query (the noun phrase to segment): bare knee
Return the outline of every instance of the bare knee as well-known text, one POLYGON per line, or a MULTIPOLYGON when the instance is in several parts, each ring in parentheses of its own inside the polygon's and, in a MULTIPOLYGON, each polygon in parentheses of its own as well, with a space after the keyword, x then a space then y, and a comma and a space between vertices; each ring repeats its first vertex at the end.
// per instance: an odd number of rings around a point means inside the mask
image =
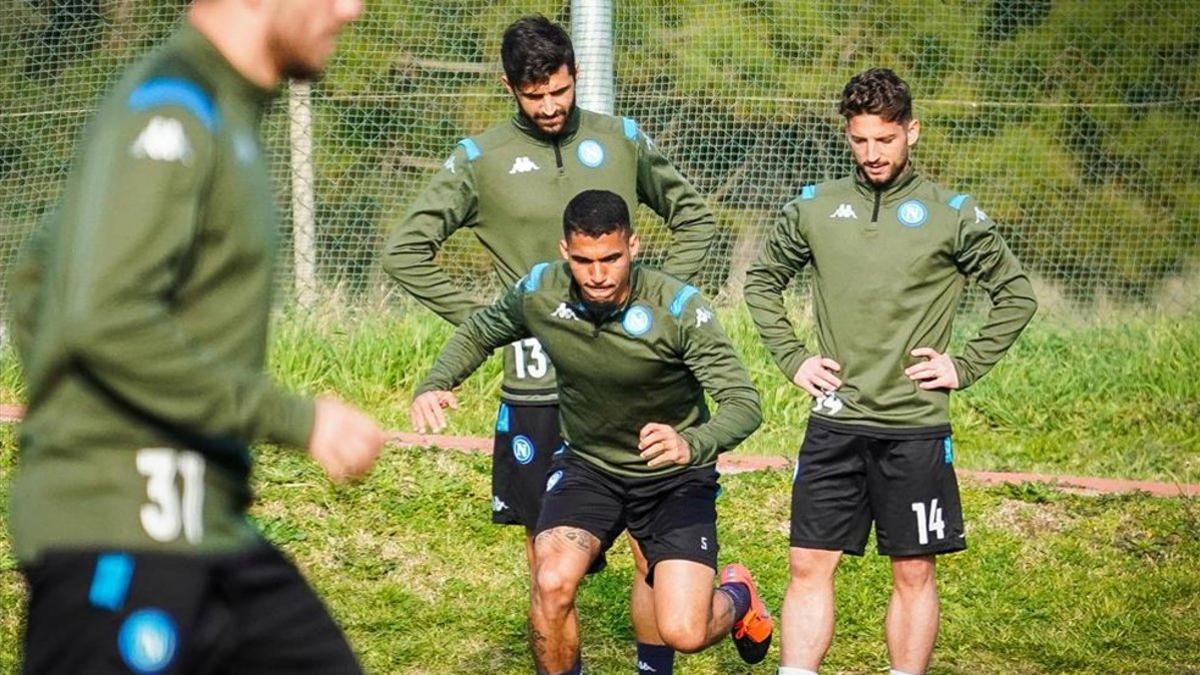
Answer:
POLYGON ((534 599, 544 612, 553 615, 565 613, 573 604, 578 586, 579 580, 566 573, 561 569, 550 564, 539 564, 534 575, 534 599))
POLYGON ((841 551, 832 551, 812 549, 792 548, 789 557, 790 584, 802 587, 813 587, 831 584, 841 556, 841 551))
POLYGON ((705 647, 707 625, 705 620, 694 617, 676 616, 658 622, 659 633, 664 643, 676 651, 684 653, 693 653, 701 650, 705 647))
POLYGON ((915 593, 924 592, 935 585, 935 559, 931 556, 892 558, 893 581, 896 591, 903 593, 915 593))

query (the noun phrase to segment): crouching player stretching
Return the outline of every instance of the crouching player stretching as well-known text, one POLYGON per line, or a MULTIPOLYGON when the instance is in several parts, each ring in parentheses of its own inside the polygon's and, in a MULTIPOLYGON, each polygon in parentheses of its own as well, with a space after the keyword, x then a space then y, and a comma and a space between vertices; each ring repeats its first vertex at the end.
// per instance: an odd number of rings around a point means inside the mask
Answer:
POLYGON ((541 263, 494 305, 478 312, 458 328, 417 390, 410 414, 417 431, 441 430, 445 425, 444 408, 458 406, 451 389, 468 377, 495 349, 524 338, 537 337, 556 368, 564 443, 549 476, 535 541, 537 563, 530 610, 531 644, 539 673, 579 673, 581 668, 575 598, 579 585, 591 565, 626 528, 642 545, 647 559, 657 627, 667 646, 681 652, 698 652, 731 633, 741 657, 752 664, 764 658, 774 625, 746 568, 728 564, 714 590, 718 547, 716 537, 717 455, 736 446, 759 426, 761 419, 758 396, 715 314, 695 289, 670 276, 632 263, 639 246, 625 201, 613 192, 589 189, 573 198, 564 212, 561 252, 567 263, 541 263), (719 405, 711 418, 703 399, 706 390, 719 405))

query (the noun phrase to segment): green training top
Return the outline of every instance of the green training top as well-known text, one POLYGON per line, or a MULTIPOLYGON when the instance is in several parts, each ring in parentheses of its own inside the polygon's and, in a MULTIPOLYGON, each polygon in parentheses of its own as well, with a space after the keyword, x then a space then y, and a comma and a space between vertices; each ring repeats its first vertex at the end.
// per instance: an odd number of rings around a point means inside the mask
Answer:
POLYGON ((758 395, 714 312, 697 290, 664 273, 634 265, 630 298, 622 309, 602 317, 592 317, 581 301, 566 262, 536 264, 525 278, 493 305, 471 316, 456 331, 416 393, 454 388, 482 364, 494 349, 530 335, 539 339, 556 367, 562 430, 572 452, 611 474, 636 477, 668 475, 684 468, 675 464, 650 470, 637 449, 641 427, 651 422, 671 425, 689 442, 694 467, 714 464, 719 453, 733 448, 753 432, 761 421, 758 395), (717 413, 710 417, 704 401, 705 391, 718 403, 717 413))
MULTIPOLYGON (((672 234, 664 270, 686 281, 697 276, 715 229, 715 219, 702 198, 631 119, 598 114, 575 107, 561 135, 547 137, 520 115, 477 136, 462 140, 427 189, 417 199, 387 240, 383 266, 410 295, 456 326, 482 306, 457 286, 433 260, 440 247, 458 228, 469 227, 490 256, 497 277, 508 288, 537 262, 558 258, 564 209, 572 197, 588 189, 610 190, 625 199, 632 215, 641 202, 661 216, 672 234)), ((528 340, 505 350, 502 395, 507 401, 527 403, 555 401, 554 370, 535 340, 528 340)))
POLYGON ((52 548, 104 548, 203 553, 233 550, 256 542, 258 535, 246 519, 250 443, 259 439, 305 447, 313 424, 313 402, 284 392, 263 374, 278 230, 272 188, 259 146, 259 121, 271 94, 246 81, 198 31, 186 24, 160 48, 131 68, 103 101, 87 132, 61 202, 27 247, 12 276, 10 316, 27 383, 28 413, 20 431, 21 464, 11 491, 11 529, 18 558, 28 562, 52 548))
POLYGON ((924 179, 910 166, 888 187, 879 191, 857 175, 803 188, 801 196, 786 205, 757 262, 748 272, 743 293, 756 326, 779 367, 791 380, 804 360, 816 354, 836 360, 843 368, 837 375, 844 383, 835 397, 818 401, 812 415, 824 422, 883 437, 935 436, 949 434, 949 390, 922 390, 903 373, 906 368, 922 360, 909 354, 916 347, 929 347, 944 353, 951 337, 951 324, 967 278, 975 279, 993 302, 984 326, 953 359, 962 388, 976 382, 1003 356, 1035 313, 1036 303, 1030 282, 990 220, 969 195, 952 192, 924 179), (781 292, 806 264, 813 267, 813 293, 817 338, 815 350, 798 340, 785 312, 781 292))

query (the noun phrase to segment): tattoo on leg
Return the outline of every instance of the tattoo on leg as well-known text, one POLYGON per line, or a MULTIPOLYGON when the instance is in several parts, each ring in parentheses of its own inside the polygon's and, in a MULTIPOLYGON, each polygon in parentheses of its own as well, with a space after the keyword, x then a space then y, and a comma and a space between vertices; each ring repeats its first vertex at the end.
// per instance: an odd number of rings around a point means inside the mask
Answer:
POLYGON ((568 542, 578 549, 584 552, 591 552, 592 548, 592 542, 598 542, 596 537, 583 529, 577 528, 563 527, 560 532, 560 537, 568 542))
POLYGON ((530 641, 531 647, 537 656, 544 656, 547 650, 547 637, 539 631, 530 623, 529 627, 530 641))

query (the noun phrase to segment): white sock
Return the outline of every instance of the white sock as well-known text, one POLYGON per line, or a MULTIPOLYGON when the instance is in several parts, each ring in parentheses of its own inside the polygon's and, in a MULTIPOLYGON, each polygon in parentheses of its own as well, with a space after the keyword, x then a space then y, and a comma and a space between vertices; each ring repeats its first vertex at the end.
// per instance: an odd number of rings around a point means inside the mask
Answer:
POLYGON ((790 667, 780 666, 778 670, 778 675, 819 675, 816 671, 809 670, 804 668, 796 667, 790 667))

